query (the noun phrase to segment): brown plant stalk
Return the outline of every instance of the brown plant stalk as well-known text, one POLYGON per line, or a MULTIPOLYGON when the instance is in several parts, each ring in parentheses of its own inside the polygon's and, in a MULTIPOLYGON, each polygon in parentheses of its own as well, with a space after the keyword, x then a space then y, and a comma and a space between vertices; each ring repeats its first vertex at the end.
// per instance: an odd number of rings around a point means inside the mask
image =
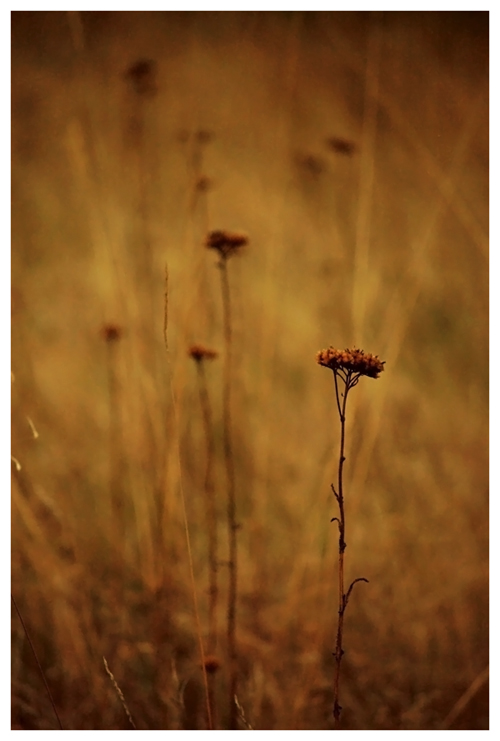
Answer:
MULTIPOLYGON (((196 629, 198 641, 200 660, 203 674, 206 705, 208 730, 214 729, 211 711, 211 707, 207 665, 204 651, 198 605, 198 601, 194 571, 189 524, 184 490, 180 450, 178 433, 176 437, 176 455, 179 478, 179 486, 186 543, 189 569, 196 629)), ((164 312, 163 334, 168 363, 170 366, 170 349, 168 337, 169 279, 169 273, 167 265, 165 271, 164 312)), ((179 428, 177 409, 172 380, 171 370, 169 376, 169 388, 175 427, 177 432, 179 428)))
POLYGON ((207 672, 213 728, 217 728, 216 707, 216 673, 218 668, 217 649, 218 638, 217 609, 219 591, 218 584, 218 544, 216 499, 213 472, 213 468, 215 452, 214 447, 212 413, 205 371, 205 361, 217 358, 217 353, 200 345, 193 345, 189 350, 190 357, 194 359, 196 365, 206 447, 206 463, 204 485, 204 489, 206 513, 206 522, 208 534, 208 558, 209 576, 208 599, 208 638, 207 653, 205 659, 205 668, 207 672))
POLYGON ((221 288, 223 311, 224 343, 223 388, 223 419, 224 451, 227 485, 227 523, 229 554, 228 566, 229 572, 228 604, 227 609, 227 644, 229 667, 228 701, 229 705, 229 730, 238 729, 238 710, 235 700, 237 693, 237 653, 236 630, 238 571, 237 531, 238 527, 236 516, 236 490, 231 428, 232 347, 231 304, 230 288, 227 265, 227 260, 249 242, 245 235, 219 231, 214 231, 209 233, 205 243, 206 247, 218 251, 220 259, 218 265, 221 277, 221 288))
POLYGON ((344 585, 344 554, 346 549, 345 532, 346 534, 343 477, 345 459, 345 431, 347 399, 349 391, 357 385, 361 376, 377 378, 384 369, 384 363, 379 360, 377 356, 370 355, 356 348, 340 351, 331 347, 318 353, 316 358, 318 363, 332 370, 334 374, 335 392, 337 408, 341 428, 337 488, 331 483, 331 488, 337 502, 340 516, 332 518, 331 522, 337 521, 339 534, 338 557, 338 612, 335 651, 333 655, 335 659, 335 668, 333 688, 333 695, 334 699, 333 710, 335 729, 339 731, 341 727, 340 682, 341 663, 344 654, 343 645, 343 638, 344 618, 348 602, 355 584, 362 581, 369 582, 365 577, 358 578, 352 581, 346 593, 344 585), (343 384, 343 393, 339 386, 339 379, 343 384))

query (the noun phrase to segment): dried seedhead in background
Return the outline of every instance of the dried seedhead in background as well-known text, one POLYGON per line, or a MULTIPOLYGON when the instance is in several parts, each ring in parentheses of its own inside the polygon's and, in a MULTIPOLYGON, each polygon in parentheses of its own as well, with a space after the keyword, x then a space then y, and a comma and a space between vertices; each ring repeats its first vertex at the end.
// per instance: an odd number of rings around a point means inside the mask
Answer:
POLYGON ((139 59, 127 69, 124 76, 130 83, 136 93, 141 96, 154 96, 158 90, 157 81, 157 64, 155 60, 149 59, 139 59))
POLYGON ((101 336, 107 343, 111 343, 116 342, 122 338, 123 334, 123 329, 118 324, 108 323, 103 326, 101 330, 101 336))
POLYGON ((328 168, 323 158, 310 154, 298 153, 295 157, 295 162, 297 166, 303 173, 312 178, 316 179, 328 168))
POLYGON ((200 129, 195 133, 195 137, 198 144, 202 146, 207 144, 213 140, 215 135, 212 131, 204 129, 200 129))
POLYGON ((218 354, 216 351, 207 348, 201 345, 193 345, 189 348, 188 355, 192 358, 197 362, 201 362, 206 359, 209 360, 217 358, 218 354))
POLYGON ((247 236, 241 233, 230 232, 221 230, 216 230, 209 233, 205 241, 205 247, 218 251, 222 259, 227 259, 237 252, 243 247, 247 245, 249 240, 247 236))
POLYGON ((213 182, 211 178, 201 175, 197 180, 195 184, 195 190, 199 192, 206 192, 210 190, 213 186, 213 182))
POLYGON ((339 137, 331 137, 326 140, 327 146, 336 153, 342 155, 350 157, 355 153, 357 148, 355 143, 349 140, 339 137))
POLYGON ((215 674, 219 669, 221 665, 221 661, 219 659, 216 655, 207 655, 205 658, 204 667, 207 674, 215 674))

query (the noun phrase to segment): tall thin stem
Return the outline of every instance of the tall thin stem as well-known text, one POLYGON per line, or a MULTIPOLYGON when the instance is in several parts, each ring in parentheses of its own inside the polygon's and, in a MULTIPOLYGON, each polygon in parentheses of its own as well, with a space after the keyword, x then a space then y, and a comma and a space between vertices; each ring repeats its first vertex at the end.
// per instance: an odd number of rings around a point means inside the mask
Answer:
MULTIPOLYGON (((183 471, 181 461, 179 438, 179 423, 171 370, 169 368, 169 388, 176 435, 176 459, 178 470, 178 477, 182 509, 182 513, 186 542, 189 569, 195 622, 198 639, 199 652, 203 673, 207 715, 208 730, 213 730, 209 685, 200 622, 195 578, 188 517, 183 482, 183 471)), ((170 354, 168 336, 168 321, 169 277, 168 267, 166 266, 165 273, 164 316, 164 340, 168 363, 170 367, 170 354)))
POLYGON ((29 644, 35 659, 39 671, 56 718, 60 730, 64 730, 55 704, 55 703, 40 662, 28 630, 13 594, 11 594, 11 599, 20 621, 29 644))
POLYGON ((359 375, 349 370, 334 370, 335 389, 337 406, 339 413, 341 430, 337 491, 332 483, 331 487, 337 501, 339 509, 339 516, 332 519, 338 522, 339 538, 338 561, 338 616, 335 652, 334 697, 333 713, 336 731, 341 729, 340 717, 342 708, 339 701, 340 689, 340 675, 342 658, 344 654, 343 645, 343 632, 345 612, 354 584, 361 581, 368 581, 364 578, 357 578, 350 585, 346 594, 344 582, 344 554, 346 547, 345 534, 346 530, 345 519, 343 480, 343 470, 345 461, 346 415, 347 394, 359 382, 359 375), (338 375, 342 379, 344 386, 344 393, 339 393, 338 375))
POLYGON ((341 433, 338 475, 338 492, 331 486, 338 502, 339 510, 338 526, 339 530, 338 575, 338 616, 335 654, 334 699, 334 709, 335 729, 340 730, 340 719, 341 707, 339 703, 340 670, 343 653, 342 643, 343 637, 343 622, 345 606, 344 601, 344 554, 346 546, 345 539, 345 519, 343 485, 343 470, 345 459, 345 417, 347 398, 349 387, 347 377, 345 381, 344 392, 340 399, 338 385, 337 372, 334 373, 337 405, 339 412, 341 427, 341 433))
POLYGON ((227 615, 227 642, 229 665, 229 730, 237 730, 237 707, 234 699, 237 694, 237 672, 236 663, 237 659, 236 636, 237 590, 237 537, 235 477, 231 433, 231 392, 232 370, 232 342, 230 289, 227 268, 227 260, 226 256, 221 256, 220 264, 222 297, 225 351, 224 356, 223 387, 224 452, 227 480, 227 519, 229 554, 229 581, 227 615))
MULTIPOLYGON (((205 371, 204 362, 202 358, 196 363, 199 383, 199 390, 206 444, 206 463, 204 487, 206 506, 206 519, 209 539, 208 548, 209 583, 208 598, 208 654, 216 654, 218 637, 217 614, 218 592, 218 552, 217 517, 215 491, 213 476, 214 444, 212 430, 212 414, 208 392, 205 371)), ((208 673, 209 694, 213 728, 217 728, 215 682, 216 678, 214 673, 208 673)))
POLYGON ((199 392, 202 411, 206 446, 206 463, 204 487, 206 498, 206 514, 209 542, 208 552, 209 572, 209 638, 208 648, 211 653, 215 652, 217 647, 217 617, 216 612, 218 593, 218 546, 215 492, 213 476, 214 444, 212 430, 212 413, 208 394, 204 362, 196 362, 199 384, 199 392))

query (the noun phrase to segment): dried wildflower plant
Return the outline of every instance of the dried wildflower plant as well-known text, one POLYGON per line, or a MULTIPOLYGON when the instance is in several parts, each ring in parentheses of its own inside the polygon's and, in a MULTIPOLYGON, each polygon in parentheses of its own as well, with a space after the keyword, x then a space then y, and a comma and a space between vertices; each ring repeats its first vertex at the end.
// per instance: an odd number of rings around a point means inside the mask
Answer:
POLYGON ((346 531, 343 482, 343 472, 345 460, 345 430, 347 397, 350 390, 356 386, 362 376, 376 379, 384 369, 384 363, 376 356, 369 354, 358 348, 340 350, 330 347, 317 353, 316 359, 319 364, 333 371, 334 376, 336 400, 341 426, 340 449, 337 488, 331 483, 331 488, 337 502, 340 516, 332 518, 331 522, 337 522, 339 534, 338 561, 338 616, 335 652, 334 701, 333 713, 336 730, 340 730, 340 715, 342 709, 339 702, 340 669, 343 655, 343 627, 346 608, 354 586, 358 582, 369 581, 363 577, 355 579, 345 592, 344 585, 344 554, 346 547, 345 535, 346 531), (340 380, 343 384, 343 389, 339 385, 340 380))

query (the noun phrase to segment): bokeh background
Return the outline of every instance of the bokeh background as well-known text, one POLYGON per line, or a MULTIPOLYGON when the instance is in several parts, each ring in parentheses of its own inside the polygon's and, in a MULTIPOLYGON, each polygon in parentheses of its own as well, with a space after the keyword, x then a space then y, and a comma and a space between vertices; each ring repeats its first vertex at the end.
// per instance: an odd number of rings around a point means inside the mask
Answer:
MULTIPOLYGON (((336 510, 330 487, 337 473, 339 426, 331 372, 315 364, 315 353, 326 346, 359 346, 387 361, 380 380, 363 379, 349 397, 346 474, 346 579, 368 578, 354 590, 347 612, 341 694, 345 729, 487 729, 488 711, 488 14, 480 12, 13 12, 12 25, 12 588, 66 729, 127 729, 127 718, 102 662, 105 656, 139 729, 206 728, 199 637, 207 641, 208 530, 204 489, 206 448, 196 367, 187 350, 194 341, 223 352, 222 308, 216 255, 202 246, 209 228, 247 232, 250 245, 229 263, 233 313, 233 437, 239 523, 238 698, 248 723, 255 729, 332 729, 333 658, 336 618, 336 510), (187 516, 199 619, 195 619, 183 503, 187 516), (164 343, 165 265, 168 269, 168 353, 164 343)), ((16 611, 12 614, 12 728, 54 729, 55 717, 16 611)), ((221 562, 227 560, 222 432, 222 359, 205 365, 211 409, 221 562)), ((227 677, 224 638, 227 568, 221 563, 217 699, 224 728, 227 677)))

